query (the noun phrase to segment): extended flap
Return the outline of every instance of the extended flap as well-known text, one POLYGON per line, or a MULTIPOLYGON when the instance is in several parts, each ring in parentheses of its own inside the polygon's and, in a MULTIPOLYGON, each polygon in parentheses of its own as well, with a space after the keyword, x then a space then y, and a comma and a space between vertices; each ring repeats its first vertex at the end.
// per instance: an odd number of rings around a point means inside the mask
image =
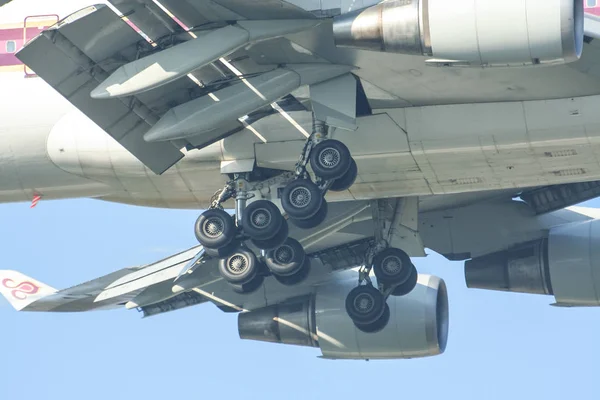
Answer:
POLYGON ((108 72, 118 67, 118 62, 127 62, 134 58, 136 45, 142 38, 108 7, 100 5, 86 8, 63 20, 31 41, 16 56, 33 70, 101 128, 109 134, 155 173, 161 174, 182 158, 183 154, 171 142, 155 143, 148 143, 143 140, 143 136, 160 117, 134 98, 103 100, 95 100, 90 97, 91 91, 108 76, 108 72))

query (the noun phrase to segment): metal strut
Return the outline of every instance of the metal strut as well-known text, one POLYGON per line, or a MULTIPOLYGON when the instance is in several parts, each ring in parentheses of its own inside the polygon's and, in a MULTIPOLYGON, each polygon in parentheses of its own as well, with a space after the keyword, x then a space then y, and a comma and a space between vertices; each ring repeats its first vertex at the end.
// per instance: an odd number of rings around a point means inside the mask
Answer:
POLYGON ((236 224, 240 228, 242 224, 242 216, 247 204, 247 201, 255 196, 249 192, 249 184, 245 177, 241 174, 235 174, 233 179, 227 182, 223 188, 216 192, 210 205, 210 209, 223 208, 222 204, 228 200, 235 198, 236 224))
POLYGON ((327 138, 328 130, 329 130, 328 125, 323 121, 315 119, 315 115, 313 112, 313 118, 312 133, 306 141, 302 151, 298 162, 296 163, 295 172, 297 178, 302 178, 309 179, 310 177, 306 168, 310 158, 310 153, 315 146, 327 138))

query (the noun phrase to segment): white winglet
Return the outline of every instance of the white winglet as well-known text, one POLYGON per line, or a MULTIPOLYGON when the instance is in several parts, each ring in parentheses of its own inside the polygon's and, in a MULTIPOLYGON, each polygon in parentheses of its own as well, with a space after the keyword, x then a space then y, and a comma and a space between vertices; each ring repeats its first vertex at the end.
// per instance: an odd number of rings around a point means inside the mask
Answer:
POLYGON ((0 292, 18 312, 38 300, 42 298, 57 292, 57 290, 36 280, 26 276, 16 271, 6 270, 0 270, 0 292))

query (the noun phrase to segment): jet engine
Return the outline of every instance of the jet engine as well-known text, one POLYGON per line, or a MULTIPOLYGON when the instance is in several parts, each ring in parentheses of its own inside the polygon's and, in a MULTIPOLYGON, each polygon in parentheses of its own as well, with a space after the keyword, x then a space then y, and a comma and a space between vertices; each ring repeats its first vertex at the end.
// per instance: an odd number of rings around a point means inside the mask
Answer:
POLYGON ((383 2, 368 8, 341 15, 334 20, 334 38, 337 46, 404 54, 432 56, 430 64, 444 66, 518 66, 548 64, 561 64, 576 61, 581 56, 584 36, 584 13, 582 0, 514 0, 506 1, 472 0, 392 0, 383 2))
POLYGON ((415 289, 408 295, 401 297, 390 297, 387 302, 391 316, 386 326, 378 332, 366 333, 358 330, 345 311, 345 297, 356 285, 356 279, 318 286, 313 295, 292 300, 286 303, 271 306, 254 311, 239 314, 238 327, 241 338, 268 342, 319 347, 324 358, 333 359, 399 359, 431 356, 443 353, 447 342, 449 319, 447 293, 444 281, 438 277, 426 275, 420 275, 415 289))
POLYGON ((554 295, 558 306, 600 306, 600 224, 600 219, 567 224, 551 228, 548 238, 523 244, 513 249, 472 259, 465 263, 465 275, 467 286, 473 288, 525 293, 554 295))

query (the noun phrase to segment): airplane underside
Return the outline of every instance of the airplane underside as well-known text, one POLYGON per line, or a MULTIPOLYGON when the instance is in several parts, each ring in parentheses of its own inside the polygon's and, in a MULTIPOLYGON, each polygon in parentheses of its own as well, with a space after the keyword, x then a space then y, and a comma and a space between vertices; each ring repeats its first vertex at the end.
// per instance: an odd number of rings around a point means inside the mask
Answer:
POLYGON ((241 338, 319 347, 326 358, 408 358, 441 354, 446 346, 449 316, 445 284, 440 278, 419 274, 410 257, 424 257, 428 247, 453 260, 464 260, 467 286, 486 289, 553 295, 560 306, 597 306, 597 258, 593 256, 600 233, 596 215, 563 209, 600 194, 600 84, 594 78, 598 48, 589 35, 584 46, 583 10, 581 1, 552 0, 544 20, 531 17, 529 6, 492 5, 464 13, 453 13, 434 0, 382 2, 352 12, 318 16, 285 1, 271 1, 251 7, 235 0, 163 2, 177 17, 150 1, 112 1, 129 21, 105 6, 89 6, 40 34, 16 55, 75 107, 55 121, 44 145, 49 163, 64 176, 65 185, 54 188, 28 182, 1 199, 47 193, 47 197, 76 197, 78 183, 69 190, 68 179, 89 184, 87 196, 137 205, 178 208, 205 208, 193 230, 201 246, 143 268, 119 272, 100 279, 92 292, 81 295, 80 287, 29 297, 19 292, 16 272, 4 271, 4 291, 18 309, 28 311, 80 311, 124 305, 142 310, 148 316, 209 301, 229 312, 242 312, 238 319, 241 338), (515 25, 499 47, 495 13, 510 13, 515 25), (455 86, 451 94, 432 95, 422 88, 443 77, 439 87, 455 86), (459 47, 449 34, 472 18, 481 24, 465 30, 459 47), (406 61, 405 72, 389 74, 392 63, 406 61), (559 75, 571 84, 546 85, 559 75))

